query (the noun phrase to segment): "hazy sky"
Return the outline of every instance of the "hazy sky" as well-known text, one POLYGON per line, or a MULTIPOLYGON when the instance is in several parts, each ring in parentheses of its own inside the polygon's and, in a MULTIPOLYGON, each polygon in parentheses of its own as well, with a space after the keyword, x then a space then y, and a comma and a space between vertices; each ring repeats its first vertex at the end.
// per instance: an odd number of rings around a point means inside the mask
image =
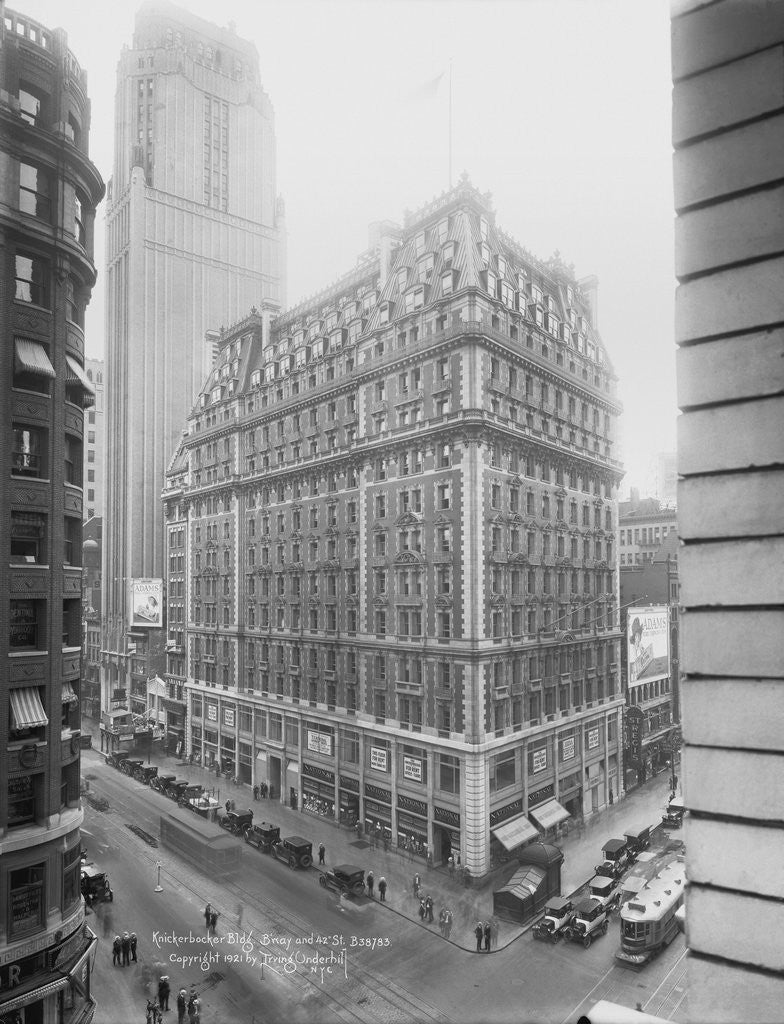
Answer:
MULTIPOLYGON (((262 81, 275 109, 278 150, 278 187, 286 202, 288 237, 288 305, 320 289, 350 268, 368 244, 368 223, 382 219, 401 220, 405 209, 416 209, 449 186, 448 69, 452 66, 452 181, 465 170, 479 190, 492 192, 499 225, 543 260, 557 249, 578 275, 599 277, 599 328, 618 376, 624 410, 621 432, 627 475, 620 492, 645 484, 654 454, 675 448, 673 212, 671 188, 669 10, 666 0, 234 0, 186 0, 180 5, 224 27, 233 20, 238 35, 254 41, 259 51, 262 81), (429 102, 411 102, 411 92, 444 70, 437 95, 429 102)), ((70 48, 87 72, 92 108, 91 156, 106 181, 111 176, 113 100, 118 53, 131 42, 137 4, 111 4, 103 0, 20 0, 7 6, 68 33, 70 48)), ((103 355, 103 290, 99 282, 87 315, 88 356, 103 355)), ((103 275, 103 225, 101 213, 96 233, 96 262, 103 275)))

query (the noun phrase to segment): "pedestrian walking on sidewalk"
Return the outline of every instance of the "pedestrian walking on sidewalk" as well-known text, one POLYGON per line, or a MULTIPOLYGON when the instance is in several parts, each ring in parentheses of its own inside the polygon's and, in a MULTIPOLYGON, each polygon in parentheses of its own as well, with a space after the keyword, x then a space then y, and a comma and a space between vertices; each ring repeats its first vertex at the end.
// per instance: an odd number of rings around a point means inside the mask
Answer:
POLYGON ((428 895, 425 900, 426 918, 429 924, 434 922, 434 917, 433 913, 434 905, 432 897, 428 895))
POLYGON ((483 935, 484 939, 484 950, 489 953, 490 950, 491 938, 492 930, 489 921, 485 923, 483 935))
POLYGON ((441 935, 444 936, 445 932, 446 909, 442 907, 439 914, 439 926, 441 935))
POLYGON ((257 801, 259 797, 259 789, 258 785, 254 785, 253 790, 253 797, 254 801, 257 801))
POLYGON ((212 913, 212 909, 211 903, 208 902, 204 909, 205 926, 209 931, 211 917, 212 913))
POLYGON ((185 989, 180 989, 177 999, 178 1024, 184 1024, 187 1010, 187 993, 185 989))
POLYGON ((424 923, 426 915, 426 905, 424 897, 420 901, 418 912, 420 920, 424 923))
POLYGON ((497 949, 499 930, 499 924, 498 919, 494 916, 490 917, 491 937, 491 945, 493 949, 497 949))
POLYGON ((413 879, 413 893, 414 897, 418 899, 421 898, 421 880, 420 875, 416 873, 413 879))
POLYGON ((136 933, 131 933, 130 938, 130 949, 131 959, 134 963, 138 962, 137 957, 137 947, 138 941, 136 933))
POLYGON ((451 910, 447 908, 445 911, 444 926, 444 936, 447 940, 450 938, 452 923, 453 918, 451 910))
POLYGON ((126 930, 123 934, 121 942, 122 962, 122 967, 130 965, 130 935, 126 930))
POLYGON ((451 854, 448 858, 447 863, 450 879, 452 881, 454 880, 455 864, 454 858, 451 854))
POLYGON ((381 876, 378 883, 379 897, 381 902, 385 902, 386 900, 387 882, 384 876, 381 876))
POLYGON ((121 966, 121 957, 122 941, 120 936, 116 935, 114 939, 112 947, 113 955, 113 966, 121 966))
POLYGON ((158 1000, 162 1011, 169 1012, 169 1003, 170 987, 168 975, 163 975, 159 981, 158 990, 158 1000))
POLYGON ((474 929, 474 933, 476 937, 476 951, 479 952, 482 950, 482 944, 484 931, 483 930, 483 924, 480 920, 474 929))
POLYGON ((372 871, 369 871, 367 875, 366 881, 368 892, 370 898, 374 898, 374 876, 372 871))
POLYGON ((319 844, 318 851, 319 861, 319 865, 325 865, 325 846, 323 842, 319 844))
POLYGON ((216 933, 217 920, 219 915, 217 911, 212 910, 210 916, 210 920, 209 925, 210 933, 214 936, 216 933))

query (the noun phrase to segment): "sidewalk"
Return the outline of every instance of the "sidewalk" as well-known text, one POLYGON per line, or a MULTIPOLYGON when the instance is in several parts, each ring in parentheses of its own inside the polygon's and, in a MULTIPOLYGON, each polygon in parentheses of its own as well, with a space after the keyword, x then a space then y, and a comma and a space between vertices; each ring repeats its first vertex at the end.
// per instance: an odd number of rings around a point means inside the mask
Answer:
MULTIPOLYGON (((149 761, 162 772, 167 771, 213 791, 222 804, 228 799, 234 800, 238 810, 252 807, 255 821, 268 820, 280 826, 282 835, 301 835, 313 843, 315 861, 319 843, 324 843, 326 850, 326 867, 348 862, 373 872, 377 889, 379 879, 384 875, 388 884, 385 908, 409 919, 418 927, 428 928, 441 939, 438 918, 441 908, 451 909, 453 922, 448 941, 467 950, 476 950, 474 931, 477 921, 486 921, 493 916, 493 890, 509 876, 510 863, 497 871, 494 879, 476 888, 466 888, 443 867, 429 868, 421 858, 375 846, 369 836, 358 838, 353 829, 342 827, 332 820, 303 811, 294 811, 283 801, 254 800, 249 785, 239 785, 198 765, 192 765, 154 750, 149 761), (434 903, 434 923, 423 924, 418 917, 419 901, 413 896, 413 877, 418 873, 421 879, 423 895, 431 895, 434 903)), ((668 773, 662 773, 579 827, 575 827, 556 843, 564 853, 561 892, 570 895, 593 876, 605 839, 623 836, 625 831, 659 823, 669 795, 668 773)), ((493 949, 504 948, 530 928, 534 921, 522 926, 497 919, 493 949)), ((93 733, 94 750, 101 757, 97 723, 83 718, 83 730, 93 733)), ((84 761, 82 773, 89 772, 89 758, 84 761)))

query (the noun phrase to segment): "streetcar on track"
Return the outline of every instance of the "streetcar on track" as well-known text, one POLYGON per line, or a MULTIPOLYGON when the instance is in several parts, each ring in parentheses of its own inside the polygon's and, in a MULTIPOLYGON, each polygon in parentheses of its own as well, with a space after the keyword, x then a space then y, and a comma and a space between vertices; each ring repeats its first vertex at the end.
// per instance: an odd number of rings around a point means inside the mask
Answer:
POLYGON ((685 866, 682 861, 676 859, 663 868, 655 877, 650 879, 635 895, 622 904, 620 911, 621 945, 615 956, 620 965, 634 968, 643 966, 652 959, 676 937, 680 929, 677 913, 683 902, 686 883, 685 866))

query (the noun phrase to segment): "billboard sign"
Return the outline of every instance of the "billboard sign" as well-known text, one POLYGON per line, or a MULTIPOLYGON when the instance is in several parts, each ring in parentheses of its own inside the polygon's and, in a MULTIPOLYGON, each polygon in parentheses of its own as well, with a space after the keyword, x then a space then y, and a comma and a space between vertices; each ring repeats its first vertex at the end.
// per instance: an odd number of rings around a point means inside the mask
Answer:
POLYGON ((161 628, 163 623, 163 584, 161 579, 132 579, 130 585, 130 627, 135 628, 143 627, 150 628, 161 628))
POLYGON ((629 608, 627 624, 628 679, 630 685, 669 677, 669 619, 667 606, 652 606, 648 607, 629 608))

